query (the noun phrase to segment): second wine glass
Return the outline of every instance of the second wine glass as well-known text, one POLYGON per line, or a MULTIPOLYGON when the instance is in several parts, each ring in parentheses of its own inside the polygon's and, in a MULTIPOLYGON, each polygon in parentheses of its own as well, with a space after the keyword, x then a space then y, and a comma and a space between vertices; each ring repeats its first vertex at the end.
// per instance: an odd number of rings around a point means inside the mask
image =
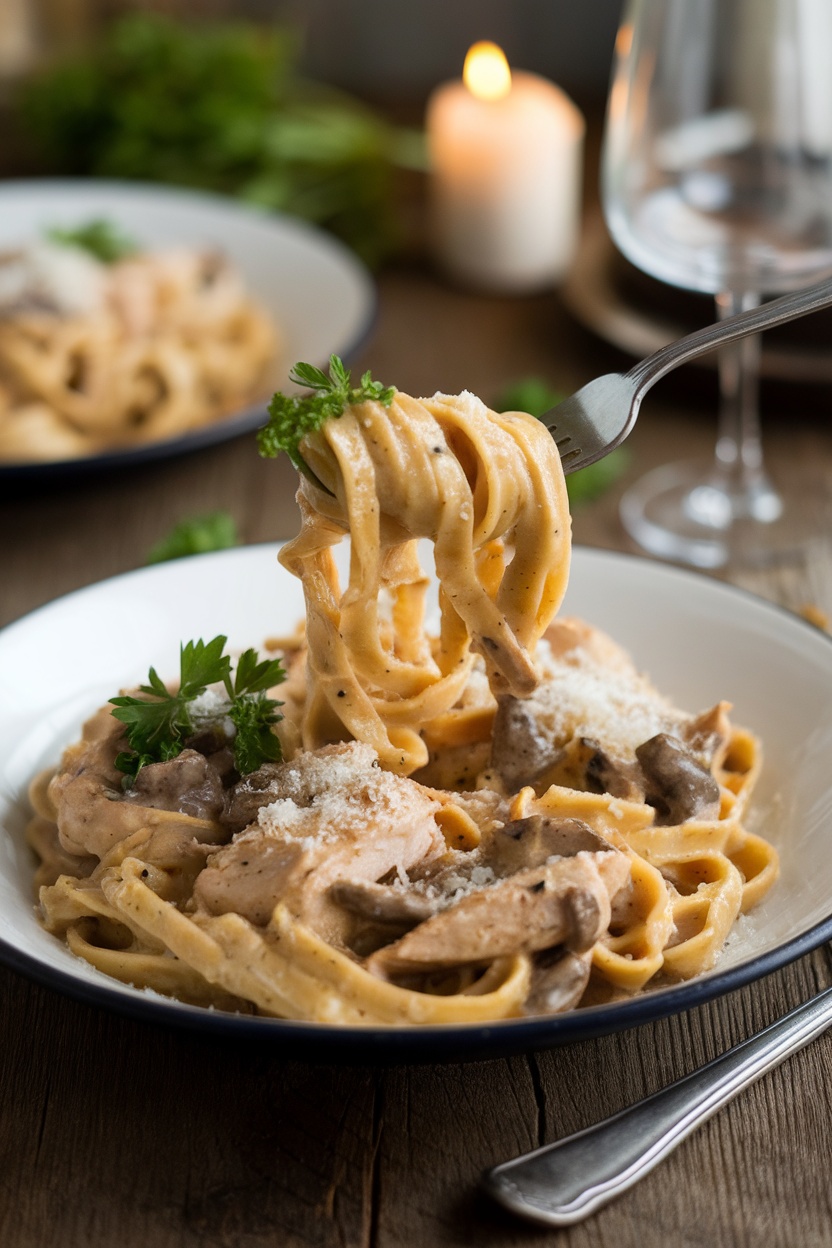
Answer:
MULTIPOLYGON (((607 223, 616 245, 632 263, 663 282, 715 295, 718 315, 726 316, 832 272, 832 5, 828 0, 628 0, 618 37, 602 159, 602 196, 607 223)), ((715 458, 711 465, 670 464, 647 475, 623 496, 621 512, 626 529, 644 549, 665 558, 713 569, 732 562, 765 563, 793 553, 807 537, 803 500, 775 487, 764 466, 758 413, 759 337, 720 352, 720 415, 715 458)))

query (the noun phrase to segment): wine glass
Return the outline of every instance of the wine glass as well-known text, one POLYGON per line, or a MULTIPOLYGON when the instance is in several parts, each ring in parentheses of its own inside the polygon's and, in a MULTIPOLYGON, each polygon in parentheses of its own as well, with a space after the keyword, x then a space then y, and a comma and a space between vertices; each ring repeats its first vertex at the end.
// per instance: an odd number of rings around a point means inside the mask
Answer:
MULTIPOLYGON (((752 306, 767 296, 797 288, 832 272, 832 0, 628 0, 619 30, 602 155, 602 199, 608 227, 617 246, 632 263, 663 282, 714 295, 720 318, 752 306)), ((623 496, 620 517, 631 536, 652 555, 714 569, 729 563, 764 563, 794 554, 809 535, 804 500, 775 487, 763 463, 758 407, 759 335, 719 353, 720 409, 715 459, 710 465, 670 464, 650 472, 623 496)))

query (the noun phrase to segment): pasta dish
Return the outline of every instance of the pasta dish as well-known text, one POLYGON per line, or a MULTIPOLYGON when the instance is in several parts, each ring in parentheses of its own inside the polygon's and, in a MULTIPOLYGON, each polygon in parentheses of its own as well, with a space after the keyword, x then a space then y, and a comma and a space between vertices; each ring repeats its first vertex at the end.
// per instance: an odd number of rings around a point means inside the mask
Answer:
POLYGON ((267 640, 264 661, 248 650, 235 664, 221 654, 225 638, 183 646, 179 691, 158 678, 96 712, 56 768, 33 782, 29 840, 40 858, 36 880, 43 923, 75 953, 111 977, 204 1006, 341 1025, 459 1024, 541 1015, 623 999, 645 988, 697 975, 713 967, 735 922, 769 890, 778 871, 776 851, 742 823, 761 762, 755 736, 732 723, 727 701, 694 713, 673 706, 614 641, 585 621, 556 615, 569 577, 570 520, 559 454, 545 427, 524 413, 496 414, 471 394, 416 399, 364 379, 357 389, 335 359, 329 377, 309 372, 315 400, 275 400, 271 421, 300 470, 301 531, 280 553, 281 563, 302 581, 307 616, 295 635, 267 640), (431 576, 422 565, 426 541, 432 546, 439 602, 430 606, 431 576), (349 536, 349 576, 341 583, 333 551, 349 536), (296 421, 296 441, 286 444, 286 422, 296 421))
POLYGON ((0 462, 27 462, 76 458, 169 438, 227 416, 267 392, 279 334, 269 315, 246 293, 240 276, 221 253, 208 249, 179 248, 149 252, 129 249, 106 262, 74 243, 46 239, 0 256, 0 462))

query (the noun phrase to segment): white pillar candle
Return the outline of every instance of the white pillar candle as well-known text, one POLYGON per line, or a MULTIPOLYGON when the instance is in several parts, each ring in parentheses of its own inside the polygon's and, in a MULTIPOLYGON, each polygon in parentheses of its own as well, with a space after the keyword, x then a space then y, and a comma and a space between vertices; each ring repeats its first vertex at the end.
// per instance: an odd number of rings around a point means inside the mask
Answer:
POLYGON ((431 165, 432 241, 439 261, 454 278, 479 288, 520 293, 556 283, 568 270, 576 247, 580 216, 584 120, 578 109, 557 86, 534 74, 510 71, 499 48, 483 43, 472 48, 466 60, 465 80, 442 84, 429 99, 426 122, 431 165))

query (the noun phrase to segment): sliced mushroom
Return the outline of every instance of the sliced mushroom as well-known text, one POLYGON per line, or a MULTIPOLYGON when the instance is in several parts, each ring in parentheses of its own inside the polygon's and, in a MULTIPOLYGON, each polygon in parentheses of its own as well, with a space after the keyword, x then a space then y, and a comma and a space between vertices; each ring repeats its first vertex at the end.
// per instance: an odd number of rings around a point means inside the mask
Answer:
POLYGON ((542 865, 552 857, 571 857, 583 851, 593 853, 618 852, 584 821, 574 818, 558 819, 547 815, 535 814, 509 823, 494 834, 488 846, 488 860, 502 876, 509 875, 523 869, 542 865))
POLYGON ((458 965, 490 961, 495 958, 523 952, 533 952, 564 943, 573 951, 589 949, 608 926, 610 916, 610 898, 593 859, 588 856, 566 859, 560 858, 519 873, 486 888, 469 892, 446 909, 425 921, 399 940, 375 953, 367 962, 371 970, 383 974, 433 970, 458 965))
POLYGON ((329 890, 329 895, 336 903, 359 917, 377 923, 409 929, 429 918, 437 910, 437 904, 422 894, 368 881, 343 879, 334 881, 329 890))
POLYGON ((531 783, 543 772, 553 766, 559 757, 560 751, 542 732, 535 717, 533 707, 528 701, 506 695, 499 697, 492 734, 491 765, 499 774, 508 790, 514 792, 531 783))
POLYGON ((235 832, 240 831, 256 820, 260 808, 276 800, 281 794, 281 779, 285 768, 279 763, 266 763, 257 770, 245 776, 227 792, 225 808, 221 816, 221 822, 235 832))
POLYGON ((718 817, 720 794, 718 783, 711 773, 680 739, 661 732, 636 748, 636 754, 645 776, 645 800, 657 810, 657 825, 672 826, 696 817, 706 819, 718 817))
POLYGON ((643 788, 640 771, 637 764, 613 757, 597 742, 588 738, 582 738, 581 743, 589 752, 585 768, 585 776, 588 787, 620 799, 639 801, 643 800, 643 788))
POLYGON ((533 962, 531 985, 524 1007, 524 1013, 530 1015, 549 1015, 572 1009, 579 1004, 589 980, 591 968, 591 959, 589 951, 579 954, 559 946, 536 955, 533 962))
POLYGON ((150 764, 142 767, 132 785, 125 795, 125 800, 156 809, 173 811, 204 819, 216 819, 224 807, 224 791, 219 773, 207 758, 196 750, 186 749, 169 761, 150 764))

